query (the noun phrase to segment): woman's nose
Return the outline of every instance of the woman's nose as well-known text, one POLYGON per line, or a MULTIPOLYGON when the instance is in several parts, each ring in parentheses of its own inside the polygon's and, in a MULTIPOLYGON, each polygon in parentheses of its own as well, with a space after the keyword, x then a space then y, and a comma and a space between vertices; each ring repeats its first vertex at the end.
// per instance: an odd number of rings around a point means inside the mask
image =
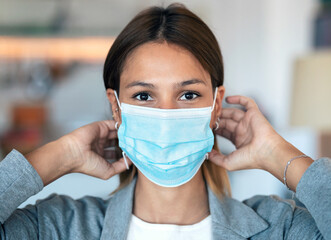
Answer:
POLYGON ((177 101, 172 100, 169 96, 167 96, 163 98, 159 100, 159 101, 156 107, 162 109, 174 109, 178 108, 178 106, 176 102, 177 101))

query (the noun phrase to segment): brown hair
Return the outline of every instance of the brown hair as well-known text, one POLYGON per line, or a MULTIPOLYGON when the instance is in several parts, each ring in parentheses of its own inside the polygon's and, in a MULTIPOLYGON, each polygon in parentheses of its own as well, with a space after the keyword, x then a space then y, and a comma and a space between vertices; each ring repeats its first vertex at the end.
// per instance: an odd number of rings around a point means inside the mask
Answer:
MULTIPOLYGON (((116 90, 119 94, 120 79, 127 57, 139 46, 148 42, 161 42, 165 41, 180 46, 189 51, 195 56, 206 71, 210 73, 213 88, 223 85, 224 75, 223 61, 220 49, 217 41, 214 35, 207 25, 196 15, 189 10, 182 4, 174 3, 165 8, 161 7, 151 7, 139 13, 131 20, 118 36, 109 50, 104 66, 104 72, 103 76, 106 89, 110 88, 116 90)), ((203 175, 209 186, 216 195, 221 198, 225 194, 230 196, 230 186, 228 177, 225 169, 217 166, 209 161, 205 161, 202 166, 203 175)), ((131 182, 136 173, 136 167, 132 165, 129 170, 120 174, 120 185, 117 191, 131 182)), ((216 137, 215 138, 214 149, 218 150, 217 146, 216 137)))

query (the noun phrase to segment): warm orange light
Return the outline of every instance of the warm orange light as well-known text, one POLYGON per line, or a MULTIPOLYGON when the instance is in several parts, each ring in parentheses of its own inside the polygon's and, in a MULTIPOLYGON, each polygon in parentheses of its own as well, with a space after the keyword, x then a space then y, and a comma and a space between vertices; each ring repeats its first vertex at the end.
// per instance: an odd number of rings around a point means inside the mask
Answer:
POLYGON ((16 60, 29 59, 37 59, 56 60, 64 62, 73 61, 79 61, 95 63, 104 61, 111 45, 114 42, 115 38, 111 37, 107 38, 99 37, 66 38, 41 38, 19 37, 14 37, 0 36, 0 59, 16 60))

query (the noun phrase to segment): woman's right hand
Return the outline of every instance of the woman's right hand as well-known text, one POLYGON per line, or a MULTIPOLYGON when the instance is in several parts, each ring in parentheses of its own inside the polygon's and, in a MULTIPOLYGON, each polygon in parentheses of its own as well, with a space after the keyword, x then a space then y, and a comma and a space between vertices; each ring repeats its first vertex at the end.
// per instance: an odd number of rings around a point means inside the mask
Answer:
MULTIPOLYGON (((110 146, 112 142, 116 141, 117 135, 115 127, 115 122, 112 120, 107 120, 92 123, 79 128, 53 142, 47 144, 30 153, 25 156, 36 170, 42 179, 45 186, 60 177, 68 173, 77 172, 103 179, 108 179, 117 174, 126 170, 126 166, 123 158, 110 164, 106 159, 104 147, 105 149, 110 146)), ((128 164, 131 165, 131 161, 128 159, 128 164)))
POLYGON ((110 163, 104 159, 107 157, 115 158, 115 150, 112 155, 107 155, 105 148, 112 146, 114 147, 115 140, 117 139, 117 131, 115 128, 115 122, 112 120, 107 120, 105 121, 100 121, 89 124, 77 129, 61 138, 63 139, 69 147, 67 152, 68 156, 66 156, 67 161, 71 161, 75 164, 71 171, 72 172, 78 172, 82 173, 103 179, 107 179, 127 169, 123 158, 121 158, 117 161, 110 163))

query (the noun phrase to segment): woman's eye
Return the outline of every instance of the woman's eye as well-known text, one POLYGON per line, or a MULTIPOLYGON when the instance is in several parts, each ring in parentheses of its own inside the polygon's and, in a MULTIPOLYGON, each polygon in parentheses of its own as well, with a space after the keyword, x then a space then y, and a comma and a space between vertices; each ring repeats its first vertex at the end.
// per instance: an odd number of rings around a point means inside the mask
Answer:
POLYGON ((180 100, 191 100, 196 99, 194 98, 201 96, 193 92, 187 92, 181 96, 180 100))
POLYGON ((140 93, 138 94, 137 94, 133 97, 136 99, 140 101, 148 101, 152 100, 151 96, 147 93, 140 93))

